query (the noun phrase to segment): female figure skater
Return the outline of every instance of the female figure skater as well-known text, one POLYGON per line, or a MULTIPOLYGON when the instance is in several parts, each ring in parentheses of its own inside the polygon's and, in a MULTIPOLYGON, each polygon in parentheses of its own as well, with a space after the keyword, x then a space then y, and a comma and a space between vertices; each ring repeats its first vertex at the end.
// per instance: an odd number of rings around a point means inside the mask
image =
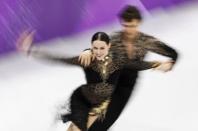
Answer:
POLYGON ((94 57, 95 55, 95 60, 92 61, 89 66, 83 67, 78 60, 78 56, 76 57, 69 58, 53 56, 53 55, 47 53, 41 52, 30 47, 33 39, 33 35, 31 32, 29 35, 23 34, 18 45, 18 49, 28 54, 28 55, 32 55, 43 59, 58 62, 65 64, 70 64, 80 66, 83 68, 86 77, 87 83, 77 88, 72 94, 70 100, 70 112, 67 114, 63 114, 61 118, 62 118, 63 122, 72 121, 72 123, 67 131, 87 131, 94 121, 101 121, 105 118, 105 114, 108 107, 109 102, 111 101, 111 97, 115 89, 120 73, 123 68, 127 68, 136 71, 144 70, 158 67, 162 63, 158 62, 132 61, 128 61, 123 57, 115 56, 109 52, 111 45, 109 42, 110 40, 107 34, 103 32, 96 32, 93 36, 91 40, 92 50, 94 57))

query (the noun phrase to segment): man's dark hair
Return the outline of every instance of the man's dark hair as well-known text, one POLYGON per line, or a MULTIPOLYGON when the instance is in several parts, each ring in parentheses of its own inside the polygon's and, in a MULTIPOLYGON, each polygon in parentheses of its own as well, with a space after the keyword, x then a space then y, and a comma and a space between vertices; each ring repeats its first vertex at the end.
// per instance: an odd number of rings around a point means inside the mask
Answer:
POLYGON ((122 9, 121 10, 119 14, 118 15, 120 19, 126 22, 130 22, 134 19, 140 20, 141 22, 142 18, 141 14, 137 7, 130 5, 128 5, 126 6, 122 9))

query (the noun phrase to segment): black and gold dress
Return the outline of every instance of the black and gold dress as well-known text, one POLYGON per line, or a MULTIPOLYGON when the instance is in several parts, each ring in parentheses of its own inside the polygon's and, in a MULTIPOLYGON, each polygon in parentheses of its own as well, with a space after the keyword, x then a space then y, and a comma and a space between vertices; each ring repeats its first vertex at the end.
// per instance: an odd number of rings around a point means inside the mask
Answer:
POLYGON ((33 54, 42 58, 46 60, 48 60, 56 62, 60 62, 64 64, 70 64, 79 66, 83 68, 86 77, 87 83, 78 87, 76 90, 74 90, 70 98, 70 102, 69 106, 70 112, 66 114, 63 114, 61 118, 62 118, 63 122, 72 121, 77 127, 83 131, 87 131, 87 126, 88 116, 91 115, 96 115, 98 116, 98 120, 103 120, 105 116, 106 111, 108 107, 109 102, 111 101, 111 97, 115 89, 120 73, 123 68, 130 68, 128 69, 139 71, 153 68, 159 65, 159 63, 157 62, 134 61, 126 61, 126 59, 119 57, 114 57, 111 55, 105 56, 104 60, 98 61, 100 60, 95 60, 91 62, 91 63, 88 67, 84 67, 79 63, 78 58, 78 57, 69 58, 57 57, 44 53, 33 51, 33 54))

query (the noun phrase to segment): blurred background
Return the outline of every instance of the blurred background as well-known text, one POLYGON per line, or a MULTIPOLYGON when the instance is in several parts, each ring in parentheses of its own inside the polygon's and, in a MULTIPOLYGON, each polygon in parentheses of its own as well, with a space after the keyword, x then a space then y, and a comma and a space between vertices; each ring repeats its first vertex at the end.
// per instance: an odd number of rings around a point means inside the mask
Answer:
MULTIPOLYGON (((36 30, 34 45, 50 52, 71 56, 78 55, 85 49, 90 47, 90 41, 92 34, 98 31, 103 31, 109 34, 113 32, 122 29, 117 18, 117 14, 124 5, 129 4, 137 6, 141 10, 144 17, 140 30, 154 36, 167 43, 178 51, 180 55, 178 62, 173 71, 167 73, 163 73, 155 71, 146 71, 142 73, 132 97, 127 107, 121 116, 110 130, 117 131, 123 130, 150 131, 187 131, 185 130, 198 131, 198 113, 198 84, 197 80, 198 70, 198 61, 196 57, 198 48, 198 41, 197 37, 198 31, 198 0, 98 0, 1 0, 0 3, 0 131, 9 131, 13 130, 18 131, 65 131, 69 124, 54 123, 54 118, 60 104, 67 100, 74 89, 85 82, 83 73, 81 69, 77 67, 54 65, 44 63, 32 58, 29 58, 16 51, 16 41, 22 31, 27 30, 36 30)), ((150 54, 146 59, 167 59, 154 54, 150 54)))

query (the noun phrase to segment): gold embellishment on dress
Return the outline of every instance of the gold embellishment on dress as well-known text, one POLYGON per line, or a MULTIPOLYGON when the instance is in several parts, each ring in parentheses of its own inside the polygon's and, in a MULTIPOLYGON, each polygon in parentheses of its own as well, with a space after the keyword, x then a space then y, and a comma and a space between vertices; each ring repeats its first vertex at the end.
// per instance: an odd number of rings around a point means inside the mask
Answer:
POLYGON ((112 61, 112 56, 110 55, 108 56, 106 56, 104 60, 100 61, 95 61, 91 66, 93 70, 97 71, 100 75, 103 81, 105 82, 111 73, 112 73, 116 70, 120 68, 119 67, 116 62, 112 61))
POLYGON ((108 62, 109 58, 110 57, 106 56, 103 61, 102 66, 101 64, 102 68, 102 74, 104 81, 107 77, 107 67, 109 63, 109 60, 108 62))
POLYGON ((87 100, 93 104, 97 104, 103 102, 105 100, 110 98, 114 88, 113 85, 106 83, 102 82, 102 83, 93 84, 89 84, 89 86, 86 86, 82 88, 82 92, 83 94, 87 99, 87 100))
POLYGON ((108 106, 110 102, 110 100, 106 100, 103 102, 97 107, 92 108, 90 112, 89 111, 89 115, 94 115, 92 116, 97 115, 98 115, 98 119, 100 120, 104 120, 108 106))

